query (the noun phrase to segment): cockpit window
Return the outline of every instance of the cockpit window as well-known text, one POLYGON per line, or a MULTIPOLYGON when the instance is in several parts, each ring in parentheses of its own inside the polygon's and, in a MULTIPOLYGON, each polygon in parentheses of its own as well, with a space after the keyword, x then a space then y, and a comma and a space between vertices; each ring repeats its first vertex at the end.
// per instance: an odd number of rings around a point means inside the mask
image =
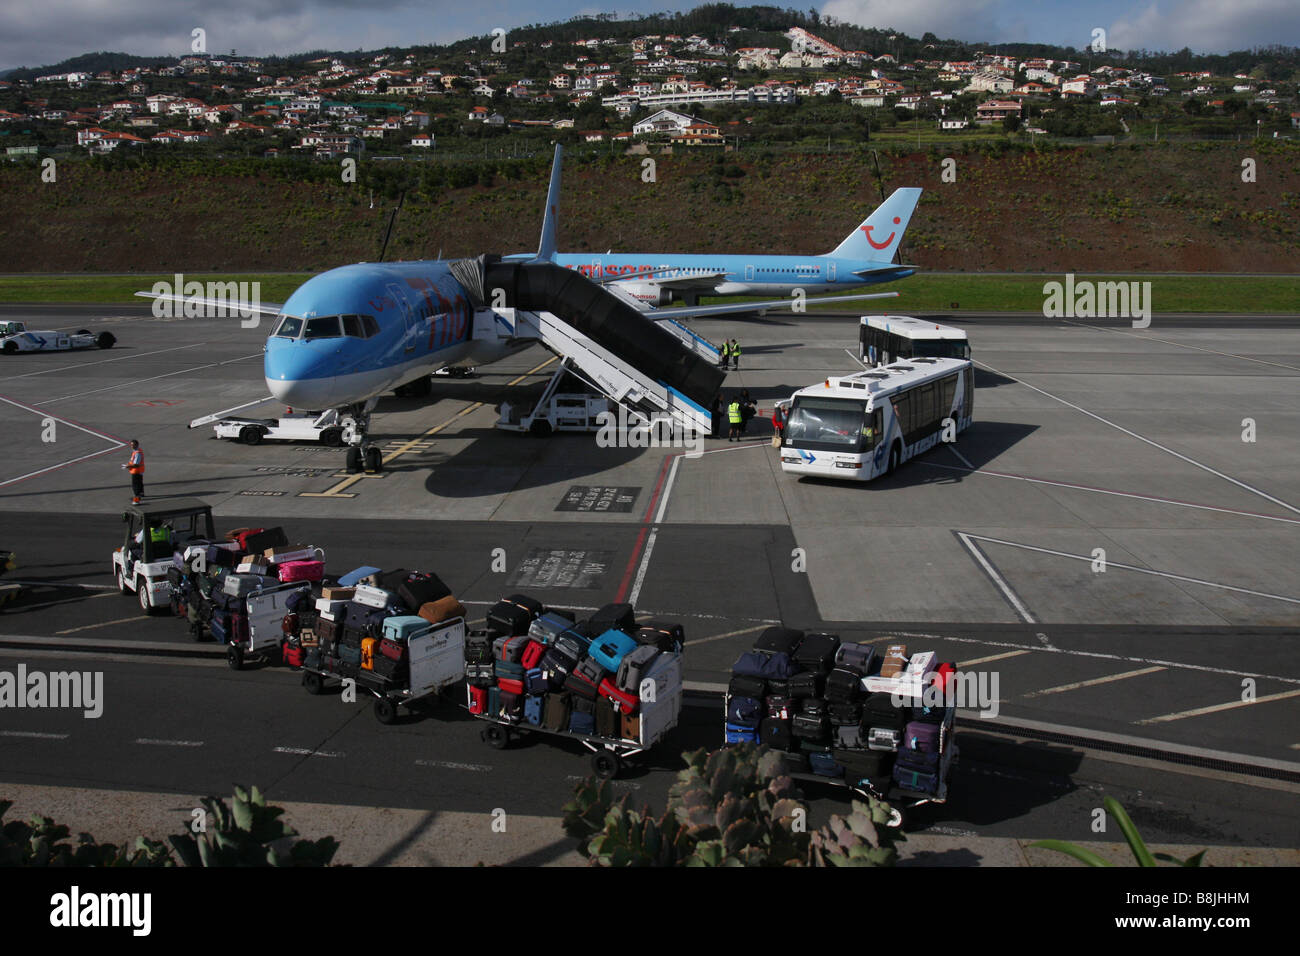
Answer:
POLYGON ((380 329, 377 321, 373 316, 367 315, 361 316, 367 338, 379 334, 380 329))
POLYGON ((303 320, 299 318, 286 315, 281 320, 276 330, 273 335, 277 337, 296 338, 301 333, 303 325, 303 320))
POLYGON ((340 323, 339 316, 324 317, 314 318, 307 320, 304 338, 309 340, 323 338, 340 337, 340 323))
POLYGON ((342 318, 343 335, 352 337, 365 338, 360 316, 356 315, 343 315, 342 318))

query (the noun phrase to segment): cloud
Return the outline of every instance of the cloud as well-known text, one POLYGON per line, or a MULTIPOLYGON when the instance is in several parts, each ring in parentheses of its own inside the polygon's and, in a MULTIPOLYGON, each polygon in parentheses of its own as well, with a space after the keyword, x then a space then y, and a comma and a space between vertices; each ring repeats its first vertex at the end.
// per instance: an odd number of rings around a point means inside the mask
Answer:
POLYGON ((822 9, 823 15, 868 28, 897 30, 918 38, 930 31, 941 37, 968 40, 1007 40, 1024 38, 1020 36, 1000 35, 1002 0, 966 0, 960 4, 947 0, 911 0, 903 4, 895 0, 829 0, 822 9))
POLYGON ((1300 35, 1300 5, 1293 0, 1238 0, 1230 5, 1214 0, 1171 0, 1164 4, 1152 2, 1135 15, 1117 18, 1108 29, 1108 45, 1114 49, 1129 50, 1141 49, 1172 51, 1187 47, 1197 52, 1227 52, 1281 43, 1294 45, 1300 35))

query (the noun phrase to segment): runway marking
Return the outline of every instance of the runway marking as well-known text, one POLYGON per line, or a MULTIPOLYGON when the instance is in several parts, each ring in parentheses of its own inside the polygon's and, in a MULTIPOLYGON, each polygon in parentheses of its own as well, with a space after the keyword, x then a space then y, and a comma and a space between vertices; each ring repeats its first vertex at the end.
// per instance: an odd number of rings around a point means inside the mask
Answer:
POLYGON ((0 380, 13 380, 67 370, 79 370, 99 365, 137 358, 141 358, 173 351, 200 347, 209 343, 203 342, 195 344, 175 347, 143 353, 133 353, 109 359, 49 369, 45 369, 12 376, 0 376, 0 380))
POLYGON ((865 368, 870 368, 871 366, 860 358, 861 357, 853 352, 846 346, 843 350, 855 361, 856 361, 865 368))
POLYGON ((127 444, 125 440, 51 413, 46 410, 27 404, 5 396, 0 396, 0 400, 10 405, 76 429, 92 436, 112 443, 108 448, 53 465, 13 478, 0 481, 0 488, 13 484, 118 450, 127 444))
POLYGON ((51 404, 115 389, 136 385, 211 368, 220 367, 263 355, 261 351, 234 359, 188 368, 137 380, 104 387, 40 402, 41 407, 51 404))
POLYGON ((66 739, 70 736, 65 733, 54 733, 27 731, 20 731, 4 730, 0 732, 0 737, 40 739, 66 739))
POLYGON ((696 640, 689 640, 685 642, 687 647, 694 647, 700 644, 712 642, 743 635, 766 629, 769 625, 761 624, 756 626, 707 637, 696 640))
MULTIPOLYGON (((30 605, 25 605, 22 610, 27 611, 31 611, 50 607, 59 606, 63 604, 92 599, 112 596, 117 593, 117 589, 114 585, 111 590, 105 591, 85 597, 73 597, 30 605)), ((22 584, 24 582, 9 582, 22 584)))
POLYGON ((671 461, 675 458, 680 457, 680 453, 673 456, 667 456, 663 460, 655 486, 642 519, 642 525, 617 593, 614 599, 616 603, 627 602, 635 605, 642 586, 658 529, 657 524, 652 529, 649 523, 651 514, 655 513, 656 505, 664 488, 671 461), (634 567, 636 571, 635 583, 629 595, 629 586, 632 582, 634 567))
POLYGON ((112 625, 130 622, 137 622, 141 620, 141 616, 137 614, 130 617, 81 626, 55 632, 55 635, 65 635, 112 625))
POLYGON ((958 669, 966 668, 1003 659, 1013 658, 1031 653, 1025 649, 1019 651, 1014 651, 958 662, 955 664, 958 669))
MULTIPOLYGON (((1272 599, 1294 604, 1300 604, 1300 598, 1296 598, 1243 588, 1152 569, 1128 565, 1108 560, 1106 564, 1107 569, 1116 568, 1150 575, 1163 577, 1184 582, 1272 599)), ((1045 548, 973 534, 958 533, 958 537, 968 537, 978 540, 1020 549, 1038 552, 1090 563, 1096 560, 1090 555, 1077 555, 1045 548)))
POLYGON ((962 532, 954 532, 958 538, 980 565, 989 577, 1020 616, 1024 623, 1037 623, 1024 604, 1009 585, 996 570, 978 546, 973 543, 972 536, 962 532))
POLYGON ((1153 673, 1165 671, 1165 666, 1152 666, 1137 670, 1061 685, 1027 693, 1023 697, 1030 698, 1065 692, 1071 690, 1093 686, 1153 673))
POLYGON ((341 752, 327 752, 304 748, 282 747, 274 747, 273 752, 293 755, 310 756, 332 758, 346 756, 341 752))
POLYGON ((977 468, 957 449, 955 443, 946 443, 946 445, 958 459, 962 461, 971 472, 979 473, 977 468))
POLYGON ((1140 720, 1134 723, 1141 725, 1148 725, 1173 721, 1257 704, 1265 702, 1296 697, 1300 696, 1300 689, 1263 696, 1249 700, 1239 700, 1140 720))
POLYGON ((982 361, 974 362, 995 373, 1011 379, 1021 385, 1067 406, 1149 445, 1274 503, 1300 516, 1300 509, 1265 492, 1165 446, 1057 396, 1005 373, 982 361))
MULTIPOLYGON (((635 782, 619 780, 608 780, 607 783, 614 789, 622 789, 639 790, 641 785, 635 782)), ((585 776, 573 774, 575 775, 567 775, 565 779, 570 782, 578 782, 587 779, 585 776)))
POLYGON ((1243 355, 1194 345, 1187 343, 1181 343, 1149 336, 1141 336, 1132 331, 1116 328, 1099 327, 1079 322, 1068 322, 1068 324, 1097 331, 1109 332, 1132 336, 1145 341, 1153 341, 1171 345, 1176 347, 1196 350, 1264 365, 1300 372, 1300 367, 1251 358, 1243 355))
MULTIPOLYGON (((1007 473, 976 468, 967 464, 971 474, 1016 480, 1076 490, 1116 496, 1177 506, 1300 525, 1300 519, 1208 505, 1157 496, 1121 491, 1057 480, 1038 478, 1012 473, 1007 473)), ((918 464, 939 469, 962 471, 966 470, 957 467, 919 459, 918 464)))
POLYGON ((117 591, 116 585, 102 585, 66 582, 21 580, 9 582, 27 586, 71 587, 107 591, 117 591))
MULTIPOLYGON (((485 406, 484 402, 475 402, 462 409, 450 418, 424 432, 415 438, 401 443, 400 447, 384 456, 382 460, 386 464, 423 443, 427 446, 432 444, 426 440, 451 425, 461 418, 485 406)), ((374 478, 385 477, 386 473, 375 475, 356 474, 346 476, 339 483, 323 492, 307 492, 299 493, 298 497, 321 498, 354 498, 356 493, 344 493, 345 490, 364 478, 374 478)), ((506 383, 506 387, 514 386, 557 360, 556 355, 550 358, 506 383)))
POLYGON ((414 761, 415 765, 433 767, 445 769, 473 771, 476 772, 487 772, 494 769, 492 766, 457 762, 418 759, 414 761))
POLYGON ((199 747, 204 745, 203 741, 176 740, 145 738, 138 738, 134 742, 140 745, 174 746, 181 747, 199 747))

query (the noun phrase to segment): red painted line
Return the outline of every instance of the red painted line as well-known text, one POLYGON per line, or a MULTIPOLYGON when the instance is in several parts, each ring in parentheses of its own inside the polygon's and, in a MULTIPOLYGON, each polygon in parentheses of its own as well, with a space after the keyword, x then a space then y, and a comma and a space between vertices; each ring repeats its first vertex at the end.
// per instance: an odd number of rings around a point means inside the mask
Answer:
POLYGON ((670 455, 665 457, 653 492, 644 515, 640 531, 627 565, 615 598, 615 603, 622 603, 629 590, 633 576, 640 561, 652 518, 672 461, 677 455, 670 455))
POLYGON ((646 512, 643 518, 643 523, 649 523, 651 518, 654 513, 658 498, 662 492, 663 486, 673 458, 679 457, 681 453, 675 455, 666 456, 661 467, 660 473, 646 512))

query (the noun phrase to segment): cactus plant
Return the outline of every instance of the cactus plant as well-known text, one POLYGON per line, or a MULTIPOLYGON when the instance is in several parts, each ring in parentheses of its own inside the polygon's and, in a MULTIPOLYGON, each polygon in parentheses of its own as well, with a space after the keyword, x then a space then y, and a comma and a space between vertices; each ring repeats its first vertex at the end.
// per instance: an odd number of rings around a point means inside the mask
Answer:
MULTIPOLYGON (((1117 822, 1138 865, 1144 867, 1156 867, 1158 860, 1182 867, 1198 867, 1202 865, 1206 850, 1202 850, 1186 860, 1179 859, 1169 854, 1150 852, 1136 827, 1120 803, 1108 795, 1103 802, 1107 814, 1117 822)), ((1067 854, 1091 867, 1113 867, 1113 863, 1089 849, 1068 842, 1056 840, 1042 840, 1029 845, 1067 854)))

